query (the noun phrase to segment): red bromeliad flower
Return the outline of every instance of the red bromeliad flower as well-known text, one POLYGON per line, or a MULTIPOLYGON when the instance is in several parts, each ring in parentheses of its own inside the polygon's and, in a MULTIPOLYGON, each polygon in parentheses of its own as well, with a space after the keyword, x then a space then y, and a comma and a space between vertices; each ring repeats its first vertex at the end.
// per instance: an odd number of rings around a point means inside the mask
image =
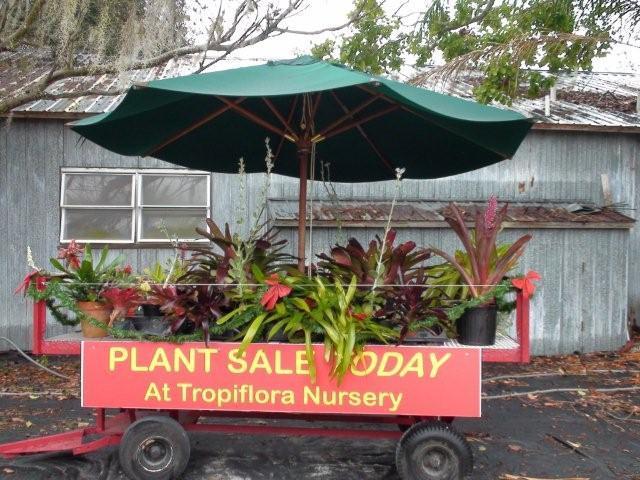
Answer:
POLYGON ((535 293, 536 285, 532 282, 541 280, 541 276, 538 272, 534 271, 529 271, 525 276, 518 278, 512 279, 512 285, 517 288, 521 290, 525 299, 529 298, 535 293))
POLYGON ((265 283, 270 286, 259 302, 269 311, 273 310, 278 300, 287 296, 292 292, 292 288, 286 285, 281 284, 279 276, 275 273, 265 280, 265 283))
POLYGON ((140 302, 141 298, 136 288, 129 288, 109 287, 101 292, 101 296, 112 306, 113 310, 111 314, 110 325, 117 318, 121 316, 125 316, 130 308, 137 306, 140 302))
POLYGON ((58 250, 58 254, 57 258, 67 261, 68 265, 72 268, 77 270, 80 266, 80 256, 82 252, 82 248, 77 244, 75 240, 71 240, 67 248, 61 248, 58 250))
POLYGON ((41 271, 35 270, 26 275, 22 281, 18 286, 14 292, 14 294, 22 293, 23 295, 26 294, 28 288, 32 281, 38 278, 41 271))
POLYGON ((348 312, 350 316, 360 321, 364 321, 368 316, 367 314, 363 312, 357 313, 354 312, 349 308, 348 312))
POLYGON ((126 275, 131 275, 133 271, 132 265, 128 264, 122 267, 119 266, 115 268, 117 274, 118 273, 122 273, 126 275))

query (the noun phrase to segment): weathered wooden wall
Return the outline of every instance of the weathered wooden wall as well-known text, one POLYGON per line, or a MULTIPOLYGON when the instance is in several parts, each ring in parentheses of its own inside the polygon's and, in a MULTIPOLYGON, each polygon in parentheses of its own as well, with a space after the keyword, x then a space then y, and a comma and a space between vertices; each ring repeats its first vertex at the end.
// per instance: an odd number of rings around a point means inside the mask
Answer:
MULTIPOLYGON (((532 309, 532 339, 535 354, 549 354, 619 348, 626 339, 626 323, 629 298, 634 306, 640 304, 637 267, 640 238, 635 227, 630 233, 624 230, 537 230, 521 268, 534 268, 542 273, 544 281, 532 309)), ((12 292, 26 272, 26 247, 31 246, 35 258, 42 263, 57 251, 59 232, 60 168, 65 167, 105 167, 144 168, 175 167, 160 161, 115 155, 79 138, 58 120, 15 120, 0 130, 0 336, 10 337, 23 347, 30 344, 30 312, 27 304, 12 292)), ((640 150, 640 137, 633 135, 534 131, 526 139, 514 159, 470 173, 438 180, 403 181, 401 198, 471 200, 484 200, 494 192, 504 201, 557 201, 602 203, 601 173, 609 174, 614 201, 636 206, 636 164, 640 150)), ((251 213, 259 201, 263 175, 249 175, 247 191, 239 191, 237 175, 214 174, 212 178, 212 215, 218 222, 232 221, 239 205, 246 205, 251 213)), ((394 182, 335 185, 340 198, 384 199, 392 197, 394 182)), ((450 249, 457 248, 456 239, 445 229, 408 229, 401 232, 401 237, 450 249)), ((134 268, 142 268, 171 255, 169 249, 112 249, 126 256, 134 268)), ((297 181, 274 175, 269 192, 270 197, 297 199, 297 181)), ((314 250, 324 250, 335 241, 336 231, 317 229, 314 234, 314 250)), ((367 240, 375 233, 370 229, 355 229, 346 233, 367 240)), ((323 186, 315 185, 317 197, 326 197, 323 186)), ((505 239, 522 232, 507 231, 505 239)), ((293 231, 283 232, 293 239, 293 231)), ((238 228, 246 228, 248 221, 238 228)))

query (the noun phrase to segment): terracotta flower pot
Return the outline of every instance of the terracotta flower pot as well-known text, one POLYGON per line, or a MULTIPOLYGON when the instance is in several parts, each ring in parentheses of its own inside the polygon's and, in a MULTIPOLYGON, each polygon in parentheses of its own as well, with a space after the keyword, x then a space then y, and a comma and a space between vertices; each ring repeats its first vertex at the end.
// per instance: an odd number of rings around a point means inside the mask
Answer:
MULTIPOLYGON (((106 324, 108 324, 110 319, 111 308, 98 302, 84 301, 78 301, 77 306, 80 311, 96 320, 106 324)), ((81 327, 84 338, 100 338, 108 335, 108 331, 93 324, 88 321, 83 319, 81 322, 81 327)))

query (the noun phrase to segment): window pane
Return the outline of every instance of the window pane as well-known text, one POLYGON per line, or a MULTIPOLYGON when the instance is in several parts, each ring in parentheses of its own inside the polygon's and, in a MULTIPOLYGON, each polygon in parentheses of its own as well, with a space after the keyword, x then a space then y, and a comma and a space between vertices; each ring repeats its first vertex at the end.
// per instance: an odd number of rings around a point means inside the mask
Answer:
POLYGON ((147 240, 157 240, 164 241, 168 240, 163 227, 163 224, 173 240, 176 236, 180 239, 192 239, 201 238, 195 231, 196 227, 206 228, 205 219, 207 214, 207 210, 203 208, 193 209, 186 208, 184 209, 143 209, 142 213, 141 230, 141 238, 147 240))
POLYGON ((95 205, 114 206, 132 206, 132 175, 122 174, 113 174, 94 173, 90 174, 65 174, 65 183, 63 204, 68 205, 91 206, 95 205))
POLYGON ((209 180, 209 176, 168 175, 145 175, 142 176, 142 205, 177 206, 207 206, 207 183, 209 180))
POLYGON ((131 210, 125 209, 114 210, 106 209, 83 209, 79 210, 75 209, 65 209, 65 223, 63 226, 63 239, 67 240, 74 239, 97 241, 126 240, 131 240, 132 234, 132 219, 131 210))

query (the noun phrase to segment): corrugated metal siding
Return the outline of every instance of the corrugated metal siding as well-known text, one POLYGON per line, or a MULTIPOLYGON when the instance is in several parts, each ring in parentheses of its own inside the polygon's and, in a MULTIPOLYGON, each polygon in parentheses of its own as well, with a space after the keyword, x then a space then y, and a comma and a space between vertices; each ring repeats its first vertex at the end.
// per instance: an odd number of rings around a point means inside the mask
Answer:
MULTIPOLYGON (((509 108, 547 124, 609 126, 624 126, 628 127, 639 126, 640 114, 633 111, 622 111, 615 108, 586 104, 578 98, 571 98, 571 93, 591 93, 599 95, 601 100, 606 98, 626 101, 633 105, 640 91, 640 76, 634 73, 588 72, 558 74, 555 86, 559 97, 550 103, 550 115, 545 115, 545 97, 531 99, 525 98, 516 99, 509 108), (569 99, 561 99, 561 93, 569 93, 569 99)), ((481 71, 470 75, 460 75, 445 83, 437 76, 429 76, 426 72, 414 78, 411 82, 425 88, 467 99, 474 99, 473 90, 482 76, 481 71)), ((497 104, 501 109, 506 107, 497 104)))
MULTIPOLYGON (((36 259, 43 260, 56 253, 59 234, 59 187, 61 167, 116 167, 141 168, 174 167, 161 161, 117 156, 81 139, 59 121, 15 120, 8 126, 0 129, 0 261, 0 335, 10 336, 23 346, 29 346, 30 312, 27 305, 12 292, 26 271, 25 248, 30 244, 36 259)), ((627 306, 627 264, 632 272, 633 285, 638 285, 637 254, 640 250, 640 238, 635 227, 631 232, 620 230, 535 230, 533 241, 521 265, 521 269, 534 268, 544 276, 543 286, 532 305, 532 334, 534 353, 545 354, 618 348, 624 343, 627 306)), ((444 200, 484 200, 493 192, 505 201, 554 201, 602 203, 600 173, 607 173, 610 177, 614 201, 636 206, 635 176, 640 141, 633 135, 545 132, 534 131, 527 138, 513 160, 467 174, 436 180, 403 182, 402 198, 444 200)), ((234 226, 238 206, 247 205, 251 213, 258 203, 263 174, 249 175, 247 188, 241 197, 237 175, 217 174, 212 176, 212 217, 221 224, 228 220, 234 226)), ((390 199, 394 190, 393 182, 338 184, 334 187, 341 199, 390 199)), ((411 238, 424 245, 433 244, 450 249, 457 245, 451 231, 444 229, 405 229, 400 238, 411 238)), ((123 253, 136 269, 172 255, 169 249, 113 249, 114 254, 123 253)), ((274 175, 269 197, 297 199, 298 184, 296 180, 274 175)), ((336 230, 318 229, 314 231, 314 249, 325 249, 336 240, 336 230)), ((343 238, 352 232, 361 239, 369 239, 376 232, 370 228, 343 232, 343 238)), ((322 185, 315 185, 316 196, 328 198, 322 185)), ((520 232, 513 230, 504 233, 506 240, 520 232)), ((249 222, 245 221, 238 229, 247 230, 249 222)), ((637 298, 639 293, 635 288, 630 297, 637 298)), ((284 235, 294 235, 292 229, 284 235)))

